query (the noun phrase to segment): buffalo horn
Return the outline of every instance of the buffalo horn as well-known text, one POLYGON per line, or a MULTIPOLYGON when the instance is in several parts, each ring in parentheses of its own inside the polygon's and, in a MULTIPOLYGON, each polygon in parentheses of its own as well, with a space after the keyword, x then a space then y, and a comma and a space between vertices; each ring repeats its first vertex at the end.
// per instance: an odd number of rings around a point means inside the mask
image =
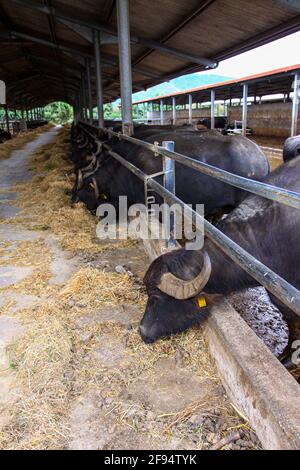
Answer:
POLYGON ((189 281, 183 280, 175 276, 169 272, 162 275, 158 288, 166 294, 179 300, 191 298, 200 293, 207 283, 210 277, 211 271, 211 263, 208 255, 205 251, 203 254, 203 266, 199 274, 193 279, 189 281))

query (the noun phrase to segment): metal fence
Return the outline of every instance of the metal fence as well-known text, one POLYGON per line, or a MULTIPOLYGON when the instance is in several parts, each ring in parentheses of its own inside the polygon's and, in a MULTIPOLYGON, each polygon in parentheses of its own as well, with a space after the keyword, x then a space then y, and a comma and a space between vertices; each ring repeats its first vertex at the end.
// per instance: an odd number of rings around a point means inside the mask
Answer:
MULTIPOLYGON (((99 140, 99 131, 143 147, 157 154, 167 157, 226 183, 280 203, 296 208, 300 208, 300 194, 232 174, 228 172, 169 150, 163 147, 148 143, 105 128, 101 129, 85 123, 79 123, 80 128, 92 139, 99 140)), ((204 226, 205 234, 212 242, 251 276, 296 313, 300 317, 300 291, 259 261, 204 218, 204 226)), ((143 181, 147 180, 148 185, 168 202, 177 204, 185 208, 187 216, 194 222, 196 226, 201 226, 203 219, 200 215, 171 192, 116 152, 113 152, 109 145, 105 143, 105 148, 112 157, 143 181)))

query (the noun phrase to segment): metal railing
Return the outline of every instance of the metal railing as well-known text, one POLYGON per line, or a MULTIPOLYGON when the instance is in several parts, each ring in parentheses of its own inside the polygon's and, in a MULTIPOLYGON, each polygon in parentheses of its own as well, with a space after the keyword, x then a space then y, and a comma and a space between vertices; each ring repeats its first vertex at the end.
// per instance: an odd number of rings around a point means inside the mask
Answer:
MULTIPOLYGON (((283 188, 279 188, 272 185, 249 179, 229 172, 181 154, 175 151, 171 152, 163 147, 157 145, 142 141, 133 137, 122 134, 109 129, 103 128, 102 131, 110 135, 143 147, 157 155, 165 156, 175 160, 179 163, 198 171, 204 174, 215 178, 223 182, 238 188, 266 198, 295 208, 300 209, 300 194, 283 188)), ((94 126, 89 126, 97 132, 100 130, 94 126)), ((86 126, 85 122, 82 127, 87 131, 86 126)), ((96 136, 90 133, 91 138, 96 136)))
MULTIPOLYGON (((296 313, 300 317, 300 291, 266 266, 228 237, 216 227, 209 222, 187 205, 180 199, 148 175, 117 153, 113 151, 109 145, 105 143, 105 148, 112 157, 143 181, 147 180, 148 185, 158 194, 169 202, 178 204, 180 207, 185 208, 187 215, 198 228, 204 221, 204 227, 205 235, 222 251, 245 271, 296 313)), ((258 182, 237 176, 226 171, 226 180, 223 174, 225 171, 205 164, 205 171, 202 171, 202 163, 199 168, 194 166, 194 163, 201 163, 189 158, 165 149, 107 129, 101 129, 81 123, 78 125, 93 139, 98 140, 98 132, 102 131, 144 147, 154 152, 171 158, 184 164, 184 159, 192 160, 192 164, 186 165, 217 178, 225 182, 249 191, 253 193, 290 206, 299 208, 300 195, 295 193, 262 183, 259 183, 258 189, 256 185, 258 182), (234 184, 237 178, 241 178, 252 188, 248 190, 246 186, 234 184), (206 166, 209 166, 210 173, 206 172, 206 166), (93 134, 88 128, 92 129, 97 135, 93 134), (251 183, 255 184, 254 188, 251 183)))

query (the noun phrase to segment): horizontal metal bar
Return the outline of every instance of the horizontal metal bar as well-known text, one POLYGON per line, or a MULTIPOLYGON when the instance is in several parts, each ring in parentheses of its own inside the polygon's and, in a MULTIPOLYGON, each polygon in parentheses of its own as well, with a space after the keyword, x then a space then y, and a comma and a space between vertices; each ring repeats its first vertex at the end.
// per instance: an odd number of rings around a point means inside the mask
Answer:
POLYGON ((17 37, 29 40, 36 43, 54 48, 67 52, 73 55, 78 55, 92 59, 93 59, 93 55, 76 49, 65 46, 58 45, 50 41, 35 37, 35 36, 30 35, 26 34, 16 31, 11 31, 10 33, 12 37, 17 37))
MULTIPOLYGON (((12 0, 13 2, 36 10, 48 15, 52 15, 60 19, 66 20, 84 26, 116 36, 118 36, 117 30, 110 26, 88 21, 81 20, 69 15, 63 13, 56 8, 41 5, 31 0, 12 0)), ((168 54, 173 55, 188 61, 211 68, 217 67, 218 63, 211 59, 192 54, 190 54, 172 47, 167 46, 156 41, 153 41, 144 37, 131 35, 131 42, 133 43, 142 44, 153 49, 160 50, 168 54)))
POLYGON ((276 187, 272 185, 253 180, 237 175, 231 173, 203 162, 198 161, 190 157, 181 154, 177 152, 172 152, 162 147, 128 136, 113 131, 109 131, 114 135, 119 138, 148 149, 154 153, 171 158, 180 163, 204 174, 215 178, 223 182, 252 193, 266 198, 295 208, 300 209, 300 194, 281 188, 276 187))
MULTIPOLYGON (((153 179, 148 179, 148 184, 154 191, 165 199, 170 203, 175 203, 185 209, 187 215, 197 227, 201 227, 204 220, 204 227, 205 235, 221 250, 245 271, 296 313, 300 317, 300 291, 263 264, 201 216, 176 196, 153 179)), ((144 172, 115 152, 108 151, 110 155, 144 182, 147 176, 144 172)), ((97 139, 97 137, 88 131, 84 125, 78 124, 92 138, 97 139)), ((106 144, 106 148, 110 147, 106 144)))

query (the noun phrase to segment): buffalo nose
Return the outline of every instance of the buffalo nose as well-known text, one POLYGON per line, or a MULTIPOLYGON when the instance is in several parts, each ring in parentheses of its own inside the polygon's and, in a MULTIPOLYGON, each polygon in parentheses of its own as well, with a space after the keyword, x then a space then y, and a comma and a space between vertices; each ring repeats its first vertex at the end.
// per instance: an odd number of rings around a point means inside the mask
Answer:
POLYGON ((140 332, 142 336, 146 336, 146 328, 145 326, 141 324, 140 327, 140 332))
POLYGON ((151 338, 147 336, 147 330, 145 326, 141 325, 140 326, 140 333, 142 338, 145 343, 149 343, 148 344, 153 342, 153 338, 152 340, 151 338))

